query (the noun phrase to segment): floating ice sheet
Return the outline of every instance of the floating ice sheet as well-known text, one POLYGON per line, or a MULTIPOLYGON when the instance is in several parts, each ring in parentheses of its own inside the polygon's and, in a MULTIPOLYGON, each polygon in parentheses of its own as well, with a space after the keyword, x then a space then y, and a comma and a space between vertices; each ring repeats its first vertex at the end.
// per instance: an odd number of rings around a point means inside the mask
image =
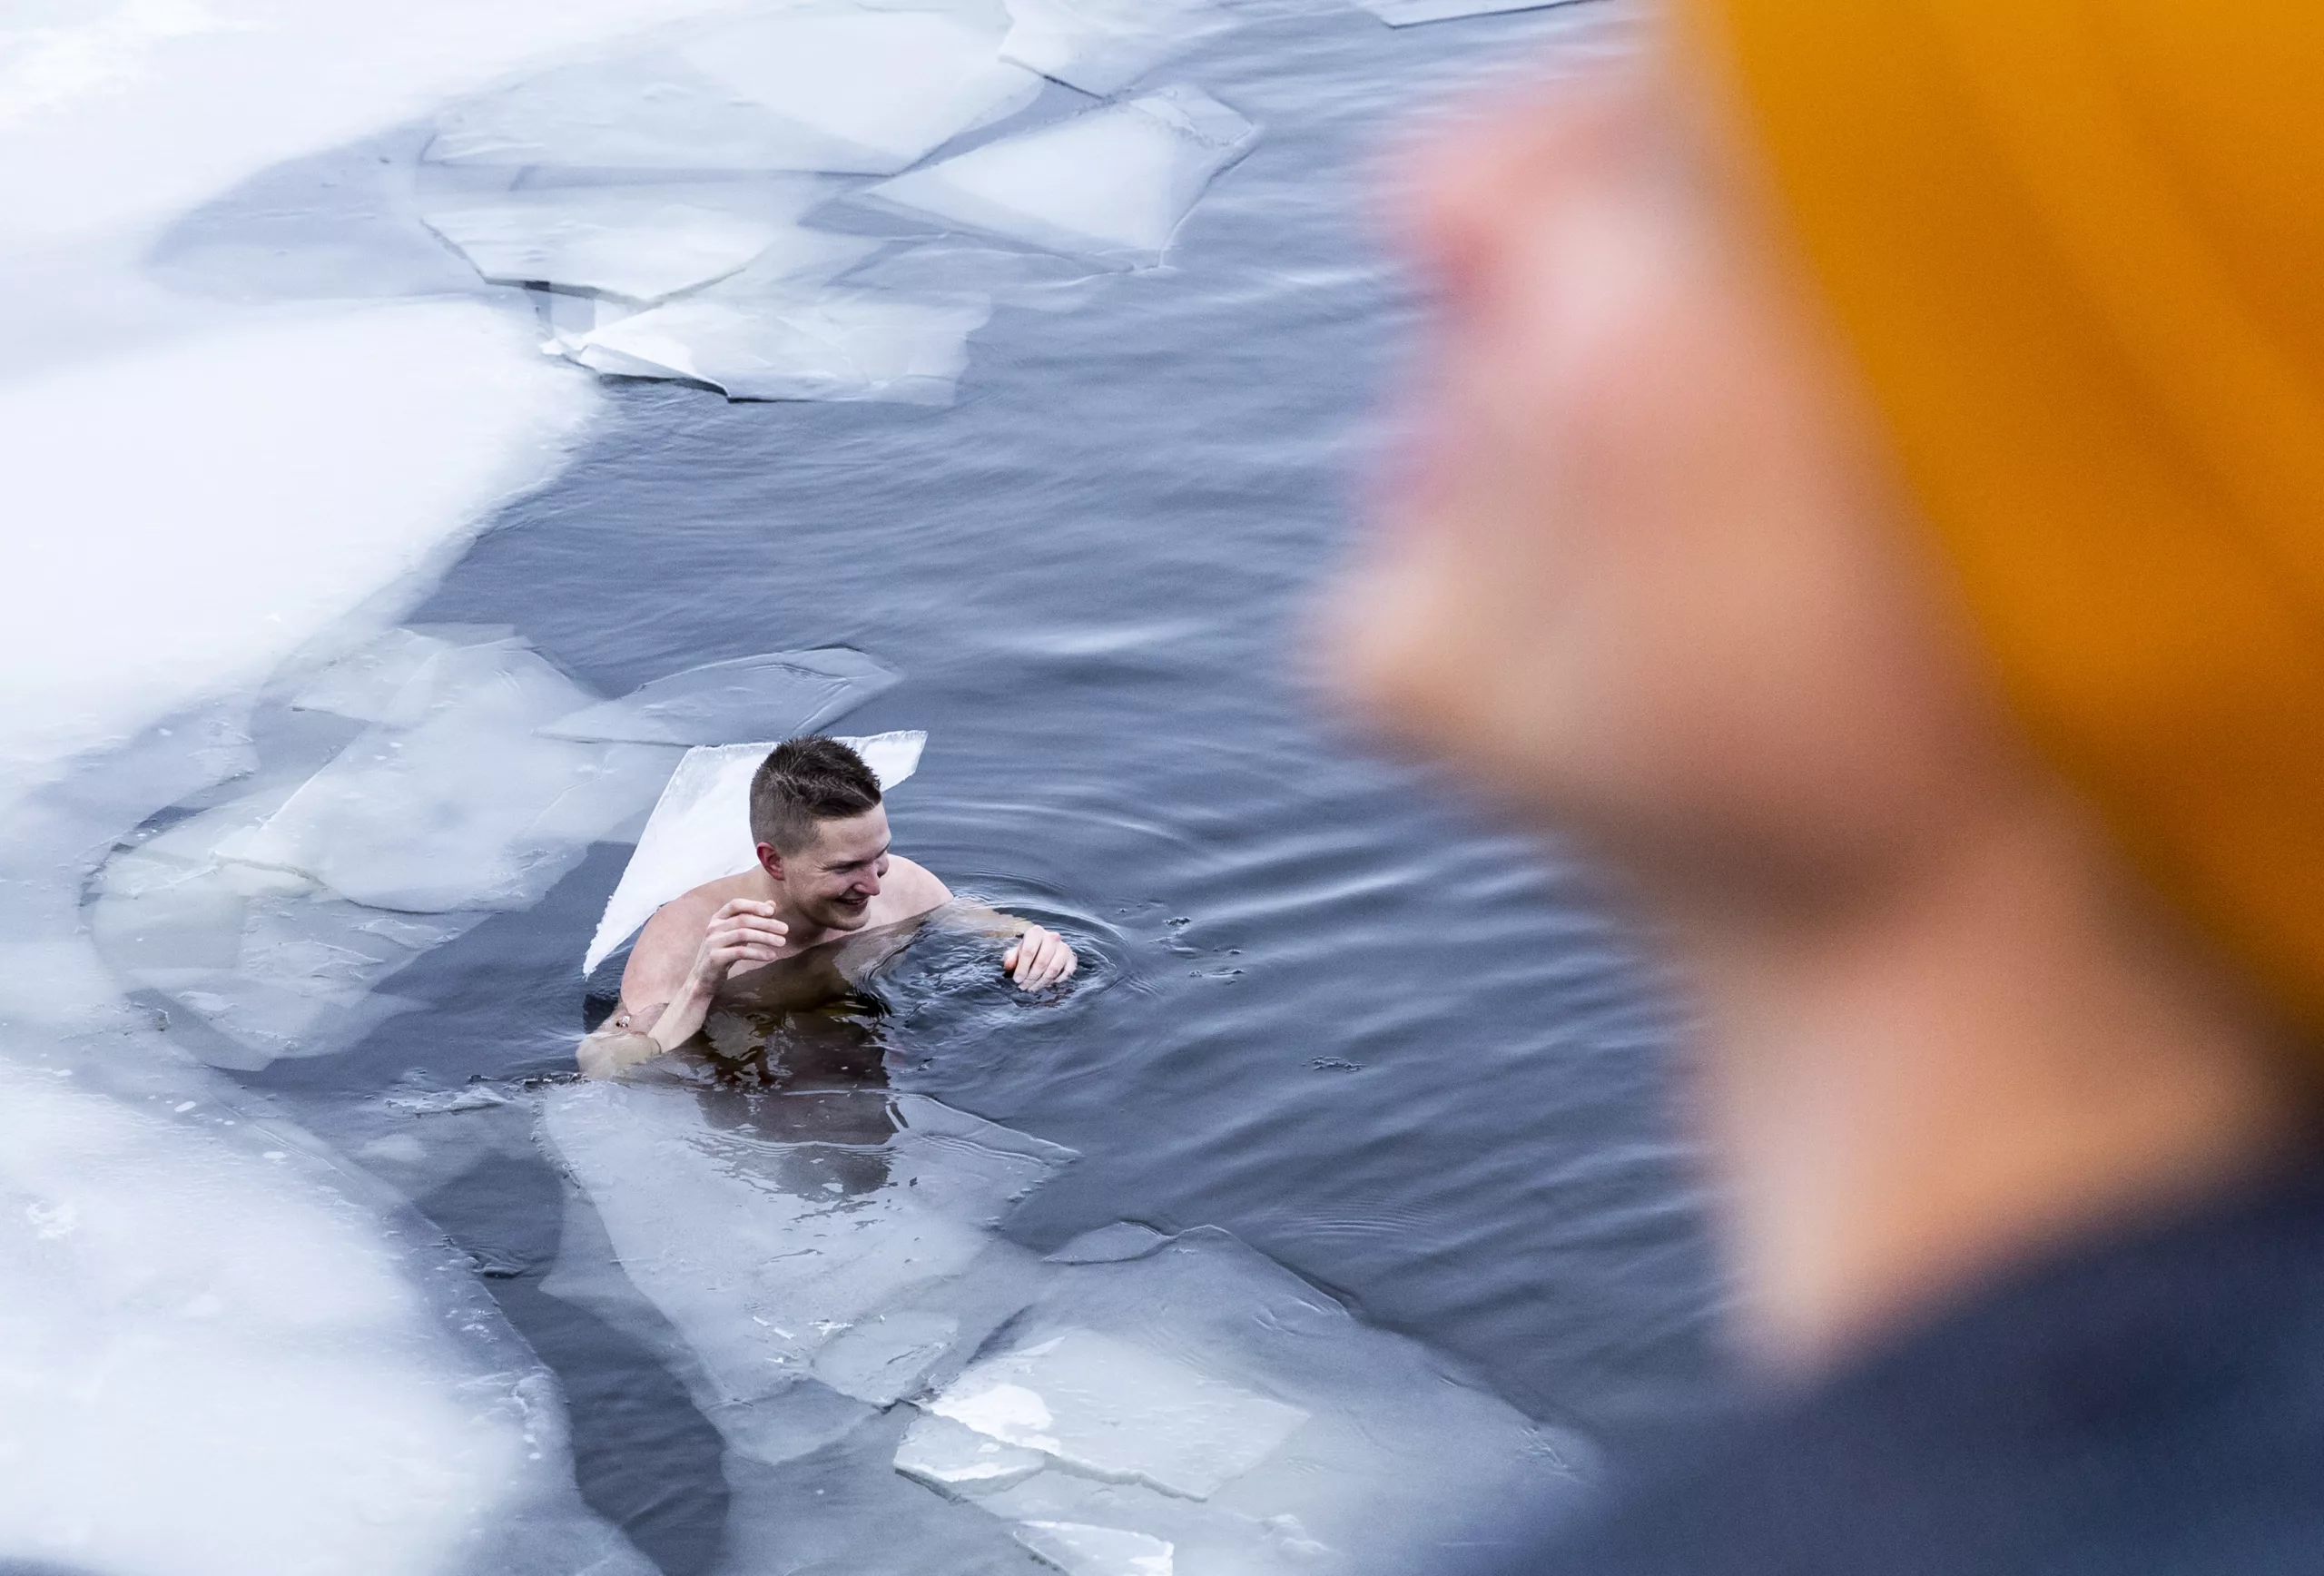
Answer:
POLYGON ((1158 1538, 1110 1527, 1052 1521, 1020 1522, 1014 1532, 1018 1540, 1042 1561, 1070 1576, 1174 1576, 1174 1545, 1158 1538))
POLYGON ((566 1167, 596 1206, 626 1276, 686 1339, 699 1365, 697 1400, 733 1440, 783 1434, 778 1423, 807 1397, 829 1391, 870 1408, 890 1404, 961 1338, 974 1343, 986 1330, 900 1305, 917 1289, 961 1276, 994 1245, 989 1227, 1071 1153, 950 1110, 923 1098, 870 1090, 850 1097, 868 1118, 839 1140, 781 1136, 780 1118, 819 1097, 768 1095, 758 1103, 767 1122, 713 1125, 694 1090, 664 1085, 594 1084, 556 1089, 543 1102, 543 1130, 566 1167))
POLYGON ((538 283, 650 302, 725 278, 775 247, 803 269, 822 263, 836 271, 861 253, 846 238, 807 231, 795 221, 823 194, 813 182, 802 179, 782 183, 745 182, 552 187, 438 195, 422 206, 427 223, 490 281, 509 284, 538 283))
POLYGON ((1095 1477, 1141 1481, 1185 1497, 1205 1499, 1269 1456, 1308 1419, 1305 1411, 1223 1381, 1157 1352, 1087 1330, 1071 1330, 1032 1345, 977 1363, 930 1403, 929 1410, 1008 1445, 1039 1451, 1095 1477))
POLYGON ((485 1305, 451 1310, 469 1332, 464 1351, 421 1290, 429 1272, 365 1210, 334 1190, 330 1167, 293 1138, 259 1130, 181 1080, 133 1100, 87 1089, 70 1069, 12 1060, 28 1049, 15 1037, 0 1059, 0 1322, 9 1343, 0 1392, 0 1567, 158 1576, 242 1576, 251 1571, 336 1571, 353 1576, 404 1576, 455 1569, 632 1576, 652 1570, 574 1502, 553 1394, 485 1305))
POLYGON ((1116 93, 1226 25, 1226 14, 1209 0, 1008 0, 1012 25, 1001 49, 1004 57, 1100 98, 1116 93))
POLYGON ((589 707, 541 727, 544 736, 581 741, 708 747, 738 737, 792 737, 818 730, 898 683, 894 671, 851 647, 830 647, 751 656, 708 664, 650 682, 619 699, 589 707))
POLYGON ((428 657, 385 705, 386 714, 302 785, 262 824, 222 840, 215 852, 221 860, 304 874, 358 904, 419 912, 523 907, 537 901, 592 842, 634 814, 652 798, 667 762, 667 753, 642 746, 591 744, 537 737, 535 729, 583 708, 593 697, 518 642, 444 649, 428 657))
POLYGON ((955 135, 1000 118, 1030 102, 1039 90, 1039 74, 999 59, 1000 28, 944 10, 871 10, 850 5, 806 5, 693 31, 655 52, 547 72, 446 113, 427 157, 439 163, 644 171, 812 171, 883 174, 906 168, 955 135))
POLYGON ((1357 0, 1360 4, 1393 27, 1478 15, 1550 8, 1560 5, 1583 3, 1583 0, 1357 0))
POLYGON ((1049 249, 1138 266, 1156 264, 1210 181, 1249 150, 1258 130, 1242 115, 1196 89, 1179 85, 1107 106, 1064 122, 996 141, 872 186, 861 195, 877 206, 1002 235, 1049 249))
MULTIPOLYGON (((590 973, 665 903, 703 883, 749 870, 756 861, 755 843, 750 834, 748 801, 750 779, 774 744, 759 743, 691 749, 668 780, 617 886, 610 897, 583 966, 590 973)), ((859 751, 888 791, 915 773, 927 736, 923 732, 896 732, 845 740, 859 751)))
POLYGON ((948 404, 968 361, 967 338, 990 319, 991 303, 983 298, 917 299, 886 292, 851 291, 726 293, 714 287, 565 341, 565 353, 582 365, 609 375, 684 379, 712 385, 735 399, 872 400, 921 404, 948 404))

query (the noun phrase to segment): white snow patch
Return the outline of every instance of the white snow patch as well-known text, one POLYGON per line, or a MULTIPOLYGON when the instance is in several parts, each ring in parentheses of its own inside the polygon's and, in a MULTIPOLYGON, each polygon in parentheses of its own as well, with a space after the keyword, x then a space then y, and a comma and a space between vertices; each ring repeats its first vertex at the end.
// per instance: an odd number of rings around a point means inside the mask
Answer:
POLYGON ((0 799, 28 785, 50 762, 124 739, 156 719, 261 682, 280 663, 388 587, 436 564, 499 502, 552 475, 596 405, 595 392, 533 355, 522 325, 476 301, 424 302, 265 314, 254 321, 0 384, 0 421, 15 504, 8 564, 14 613, 0 632, 0 799))

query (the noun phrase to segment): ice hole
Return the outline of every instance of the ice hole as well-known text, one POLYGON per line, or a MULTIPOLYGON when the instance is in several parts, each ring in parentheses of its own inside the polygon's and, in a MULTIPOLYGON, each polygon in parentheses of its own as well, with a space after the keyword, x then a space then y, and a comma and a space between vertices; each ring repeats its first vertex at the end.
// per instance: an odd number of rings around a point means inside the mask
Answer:
POLYGON ((1209 0, 1008 0, 1012 25, 1002 45, 1003 57, 1100 98, 1119 91, 1228 24, 1225 13, 1209 0))
POLYGON ((797 271, 842 268, 862 255, 860 243, 804 229, 796 220, 825 194, 812 179, 781 182, 546 187, 434 197, 421 207, 425 222, 488 281, 507 284, 542 284, 651 303, 728 276, 774 249, 797 271))
POLYGON ((1002 235, 1049 249, 1139 267, 1156 264, 1209 182, 1250 150, 1258 129, 1236 112, 1196 89, 1178 85, 983 145, 868 188, 859 196, 877 206, 1002 235))
MULTIPOLYGON (((670 776, 602 917, 582 968, 590 973, 635 933, 660 906, 699 885, 751 869, 757 858, 749 826, 748 793, 751 778, 773 745, 773 742, 695 748, 688 752, 670 776)), ((914 773, 928 735, 921 732, 898 732, 845 740, 862 754, 888 792, 914 773)))
POLYGON ((785 738, 806 734, 830 724, 900 681, 894 671, 851 647, 832 647, 755 655, 707 664, 651 681, 620 698, 582 709, 538 729, 547 737, 588 742, 651 744, 679 746, 714 746, 735 738, 785 738))

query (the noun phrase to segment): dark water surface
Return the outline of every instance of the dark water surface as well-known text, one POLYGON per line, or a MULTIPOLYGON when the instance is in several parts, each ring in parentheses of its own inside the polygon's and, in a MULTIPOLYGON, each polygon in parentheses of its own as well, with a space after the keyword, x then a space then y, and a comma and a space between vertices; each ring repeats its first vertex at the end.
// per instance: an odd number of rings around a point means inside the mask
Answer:
MULTIPOLYGON (((694 389, 628 384, 589 453, 474 548, 414 619, 508 624, 600 692, 615 694, 683 666, 780 648, 849 644, 898 668, 905 682, 847 719, 843 731, 930 730, 923 769, 891 804, 900 848, 962 889, 1052 920, 1099 948, 1102 966, 1069 1002, 1030 1006, 931 961, 899 976, 881 1036, 893 1082, 1079 1151, 1083 1158, 1027 1201, 1008 1229, 1038 1248, 1114 1220, 1226 1227, 1380 1322, 1447 1352, 1523 1410, 1621 1441, 1704 1397, 1715 1280, 1667 1109, 1675 1015, 1577 871, 1333 737, 1296 681, 1297 615, 1351 529, 1352 501, 1412 310, 1372 244, 1373 159, 1391 128, 1461 81, 1523 62, 1549 38, 1603 25, 1588 7, 1391 32, 1359 12, 1287 7, 1215 43, 1184 71, 1265 126, 1265 141, 1198 208, 1168 272, 1114 284, 1067 314, 1005 310, 980 336, 957 408, 730 404, 694 389)), ((704 1568, 724 1509, 717 1437, 634 1337, 539 1291, 563 1208, 546 1161, 491 1148, 420 1205, 476 1256, 510 1317, 565 1380, 585 1492, 670 1571, 704 1568)), ((413 1073, 439 1086, 564 1070, 585 1009, 577 961, 627 850, 604 846, 534 911, 496 917, 397 979, 437 1010, 393 1019, 352 1053, 247 1076, 321 1125, 413 1073)))

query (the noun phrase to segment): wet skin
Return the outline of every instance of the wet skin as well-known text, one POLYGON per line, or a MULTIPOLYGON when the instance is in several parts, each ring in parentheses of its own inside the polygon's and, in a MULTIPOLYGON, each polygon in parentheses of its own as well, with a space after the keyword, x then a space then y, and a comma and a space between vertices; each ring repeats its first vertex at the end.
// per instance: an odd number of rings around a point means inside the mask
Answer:
POLYGON ((885 808, 876 806, 861 815, 820 822, 807 845, 788 853, 761 842, 757 868, 697 888, 658 911, 642 931, 624 976, 621 1005, 606 1027, 585 1039, 576 1057, 582 1071, 591 1077, 613 1076, 697 1038, 711 1010, 732 1004, 779 1010, 833 1000, 911 938, 893 933, 944 908, 1010 941, 999 960, 1001 969, 1023 990, 1042 990, 1070 979, 1078 965, 1071 948, 1053 931, 975 904, 962 904, 932 872, 892 852, 885 808))

